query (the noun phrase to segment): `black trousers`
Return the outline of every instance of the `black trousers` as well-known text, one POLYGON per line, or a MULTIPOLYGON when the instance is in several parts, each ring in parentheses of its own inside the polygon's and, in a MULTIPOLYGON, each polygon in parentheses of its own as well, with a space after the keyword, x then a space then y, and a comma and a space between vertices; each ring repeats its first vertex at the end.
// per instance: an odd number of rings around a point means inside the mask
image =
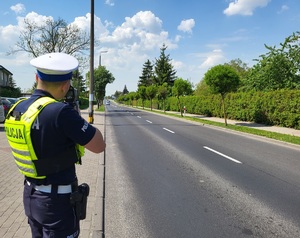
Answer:
POLYGON ((32 238, 77 238, 80 232, 79 221, 76 217, 74 209, 70 202, 70 194, 57 194, 57 190, 50 193, 46 193, 37 191, 31 186, 30 186, 25 182, 24 188, 23 199, 25 213, 28 218, 28 222, 31 228, 32 234, 32 238))

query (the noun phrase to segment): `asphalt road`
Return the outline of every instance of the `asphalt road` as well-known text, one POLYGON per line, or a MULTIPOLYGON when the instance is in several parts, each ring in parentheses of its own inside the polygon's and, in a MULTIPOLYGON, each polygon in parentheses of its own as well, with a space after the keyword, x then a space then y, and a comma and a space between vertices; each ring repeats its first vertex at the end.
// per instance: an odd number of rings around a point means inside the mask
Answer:
POLYGON ((300 237, 300 150, 280 143, 276 143, 269 140, 203 125, 165 117, 139 110, 117 107, 114 104, 107 106, 106 121, 106 138, 107 146, 106 153, 104 229, 105 236, 109 238, 128 237, 152 237, 156 238, 181 237, 202 237, 206 238, 219 237, 293 237, 300 237))

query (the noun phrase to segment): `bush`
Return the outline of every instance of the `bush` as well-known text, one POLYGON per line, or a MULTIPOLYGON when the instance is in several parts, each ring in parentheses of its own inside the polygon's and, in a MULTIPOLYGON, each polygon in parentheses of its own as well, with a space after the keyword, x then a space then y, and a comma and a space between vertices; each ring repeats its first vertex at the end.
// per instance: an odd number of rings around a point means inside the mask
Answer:
MULTIPOLYGON (((226 94, 225 103, 228 119, 260 123, 270 125, 274 125, 293 128, 300 129, 300 90, 277 90, 279 91, 263 92, 243 92, 226 94)), ((208 116, 223 117, 223 114, 221 104, 221 97, 218 95, 210 95, 206 96, 189 96, 181 97, 182 105, 186 107, 188 113, 208 116)), ((165 102, 166 110, 173 111, 180 111, 178 104, 178 99, 174 97, 168 97, 165 102)), ((150 107, 150 101, 146 100, 145 102, 145 107, 150 107)), ((137 105, 142 106, 140 99, 137 105)))
POLYGON ((81 97, 80 95, 79 99, 79 103, 81 111, 83 109, 87 109, 89 106, 89 99, 84 97, 81 97))
POLYGON ((5 87, 1 87, 1 96, 3 97, 7 97, 18 98, 22 96, 21 91, 21 89, 19 88, 5 87))

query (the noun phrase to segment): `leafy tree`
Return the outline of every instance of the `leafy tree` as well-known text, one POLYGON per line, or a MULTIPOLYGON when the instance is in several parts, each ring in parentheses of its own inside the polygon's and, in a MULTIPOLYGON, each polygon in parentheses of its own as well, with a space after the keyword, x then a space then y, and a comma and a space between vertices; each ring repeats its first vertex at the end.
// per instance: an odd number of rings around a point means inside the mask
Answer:
POLYGON ((11 75, 10 75, 8 79, 7 86, 1 86, 0 89, 0 95, 4 97, 16 97, 16 98, 21 96, 21 88, 16 86, 16 85, 15 81, 11 75))
POLYGON ((165 101, 169 93, 169 91, 167 83, 164 83, 164 84, 158 87, 158 98, 162 100, 163 100, 163 109, 165 113, 165 101))
POLYGON ((172 87, 176 78, 176 71, 174 70, 172 65, 170 61, 171 61, 168 54, 167 56, 165 53, 166 48, 167 50, 167 45, 166 47, 164 43, 162 47, 160 50, 161 50, 159 59, 156 59, 154 70, 155 73, 154 82, 157 86, 163 85, 163 83, 165 83, 169 84, 167 85, 172 87))
POLYGON ((7 86, 11 87, 12 88, 16 88, 16 85, 15 81, 12 76, 9 76, 7 86))
POLYGON ((2 86, 4 87, 0 87, 0 93, 1 93, 0 95, 4 97, 14 97, 16 98, 21 97, 22 94, 21 91, 20 87, 15 87, 15 88, 7 86, 2 86))
POLYGON ((230 66, 234 69, 235 69, 239 76, 241 82, 240 83, 239 89, 240 91, 244 91, 247 87, 246 85, 247 77, 249 72, 249 68, 247 64, 242 61, 242 60, 238 58, 238 59, 231 60, 230 62, 224 64, 230 66))
POLYGON ((281 89, 300 89, 300 32, 296 32, 290 36, 285 39, 284 43, 281 43, 279 48, 265 45, 265 46, 268 51, 266 54, 260 56, 261 59, 256 60, 257 64, 251 69, 247 78, 247 83, 246 85, 248 90, 271 91, 281 89))
POLYGON ((121 97, 122 93, 121 91, 116 91, 114 94, 115 98, 118 99, 119 97, 120 95, 121 97))
MULTIPOLYGON (((97 101, 98 109, 102 103, 105 96, 105 93, 106 85, 113 82, 115 79, 110 71, 107 70, 105 66, 100 66, 94 70, 94 88, 95 92, 94 93, 97 101)), ((90 77, 90 72, 88 72, 87 75, 87 83, 89 83, 90 77)))
POLYGON ((146 94, 148 98, 149 100, 150 98, 150 102, 151 110, 152 112, 152 101, 155 97, 157 93, 157 87, 155 85, 151 85, 147 87, 146 88, 146 94))
POLYGON ((141 86, 149 86, 153 84, 153 77, 154 73, 153 70, 153 66, 150 61, 149 58, 143 65, 142 76, 139 77, 140 79, 138 83, 138 87, 141 86))
MULTIPOLYGON (((84 31, 80 30, 78 26, 74 24, 68 25, 65 20, 59 18, 58 20, 53 20, 52 18, 48 18, 45 22, 40 23, 24 18, 24 30, 20 32, 19 40, 15 46, 17 48, 11 48, 7 54, 10 55, 19 52, 27 52, 30 56, 37 57, 44 54, 48 53, 57 52, 63 52, 75 56, 80 62, 81 67, 83 68, 88 64, 88 59, 81 56, 79 54, 89 49, 90 45, 90 38, 84 31)), ((80 86, 79 93, 84 88, 80 86)), ((32 89, 36 89, 34 84, 32 89)))
POLYGON ((192 84, 187 80, 181 79, 183 78, 179 78, 175 80, 174 85, 172 88, 172 92, 175 97, 177 97, 178 101, 178 105, 181 113, 181 116, 183 116, 183 112, 182 108, 183 108, 181 104, 180 97, 192 94, 193 90, 192 89, 192 84))
POLYGON ((289 72, 293 77, 296 76, 296 79, 299 84, 300 64, 300 31, 294 33, 290 36, 285 39, 284 43, 280 43, 281 49, 277 49, 270 47, 265 46, 270 50, 269 54, 280 53, 284 54, 287 59, 289 60, 290 64, 290 72, 289 72))
POLYGON ((131 106, 133 107, 133 103, 135 98, 136 98, 136 94, 138 93, 135 92, 129 92, 127 95, 131 102, 131 106))
POLYGON ((290 61, 282 54, 278 54, 268 58, 264 58, 250 70, 247 81, 248 90, 265 91, 271 91, 286 88, 290 89, 297 88, 298 82, 293 80, 290 74, 290 61))
POLYGON ((120 94, 118 98, 117 99, 118 102, 124 103, 128 101, 128 99, 127 95, 120 94))
POLYGON ((248 65, 242 61, 242 60, 238 58, 238 59, 231 60, 230 62, 226 63, 225 64, 225 65, 229 65, 230 66, 234 69, 235 69, 238 74, 241 80, 241 78, 246 78, 247 74, 247 72, 249 69, 248 65))
MULTIPOLYGON (((135 94, 135 100, 138 101, 140 97, 139 93, 137 91, 135 94)), ((138 107, 138 103, 136 103, 136 107, 138 107)))
POLYGON ((78 90, 79 94, 79 96, 85 96, 86 88, 86 83, 81 74, 77 69, 74 73, 73 71, 72 84, 72 86, 78 90))
POLYGON ((140 98, 142 99, 142 104, 144 110, 144 102, 147 98, 146 88, 145 86, 141 86, 138 88, 138 92, 136 93, 138 93, 140 98))
POLYGON ((239 85, 240 81, 239 76, 237 73, 231 66, 227 65, 218 65, 211 68, 211 69, 207 71, 204 77, 205 82, 209 87, 214 94, 220 94, 221 96, 223 110, 225 122, 226 127, 227 125, 227 118, 225 104, 225 97, 227 93, 236 91, 239 85))
POLYGON ((195 95, 198 96, 207 96, 211 94, 211 92, 205 81, 206 80, 201 80, 196 86, 196 88, 194 92, 195 95))

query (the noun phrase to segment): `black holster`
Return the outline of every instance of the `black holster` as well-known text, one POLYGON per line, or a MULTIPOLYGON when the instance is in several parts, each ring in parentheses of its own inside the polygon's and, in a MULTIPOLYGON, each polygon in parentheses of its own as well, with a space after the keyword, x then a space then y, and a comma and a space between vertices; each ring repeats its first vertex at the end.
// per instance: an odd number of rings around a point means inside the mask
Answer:
POLYGON ((71 204, 73 205, 76 213, 77 218, 80 220, 84 220, 86 217, 87 202, 87 198, 89 194, 89 185, 85 183, 79 185, 72 193, 70 197, 71 204))

